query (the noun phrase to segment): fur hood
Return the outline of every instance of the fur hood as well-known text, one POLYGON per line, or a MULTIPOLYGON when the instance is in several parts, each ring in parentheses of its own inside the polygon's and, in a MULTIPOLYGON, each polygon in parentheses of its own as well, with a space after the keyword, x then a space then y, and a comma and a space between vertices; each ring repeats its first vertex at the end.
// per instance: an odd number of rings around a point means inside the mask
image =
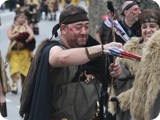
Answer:
MULTIPOLYGON (((139 65, 139 68, 135 77, 135 81, 133 86, 131 98, 131 109, 130 107, 131 116, 132 116, 134 120, 151 120, 151 114, 150 114, 153 108, 155 100, 156 100, 158 95, 160 91, 160 50, 160 30, 155 33, 154 34, 146 44, 146 48, 144 50, 143 55, 141 61, 139 65)), ((156 110, 155 112, 157 112, 156 110)))

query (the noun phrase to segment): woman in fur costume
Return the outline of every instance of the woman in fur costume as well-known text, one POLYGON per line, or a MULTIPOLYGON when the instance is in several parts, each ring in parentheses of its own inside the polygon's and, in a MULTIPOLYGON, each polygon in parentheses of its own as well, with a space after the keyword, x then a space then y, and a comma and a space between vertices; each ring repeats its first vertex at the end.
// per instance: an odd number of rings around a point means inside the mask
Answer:
POLYGON ((115 80, 115 86, 114 86, 118 101, 119 105, 118 109, 116 112, 117 107, 113 106, 114 102, 110 102, 109 105, 109 109, 113 114, 116 113, 117 119, 118 120, 127 120, 131 119, 136 120, 151 120, 151 118, 155 118, 155 117, 159 112, 155 115, 153 110, 160 110, 157 108, 153 108, 154 105, 158 106, 157 100, 157 96, 159 96, 160 97, 159 91, 160 93, 160 82, 157 81, 160 69, 160 67, 156 64, 160 62, 160 52, 159 54, 160 46, 160 39, 157 37, 160 37, 160 31, 158 31, 160 28, 160 14, 158 11, 154 10, 144 10, 141 14, 139 18, 140 22, 141 32, 142 37, 138 38, 134 37, 128 42, 123 46, 125 50, 138 55, 142 56, 142 58, 141 62, 133 61, 123 58, 118 58, 116 61, 120 63, 122 67, 123 70, 122 74, 123 73, 119 79, 115 80), (152 34, 155 33, 154 35, 152 34))

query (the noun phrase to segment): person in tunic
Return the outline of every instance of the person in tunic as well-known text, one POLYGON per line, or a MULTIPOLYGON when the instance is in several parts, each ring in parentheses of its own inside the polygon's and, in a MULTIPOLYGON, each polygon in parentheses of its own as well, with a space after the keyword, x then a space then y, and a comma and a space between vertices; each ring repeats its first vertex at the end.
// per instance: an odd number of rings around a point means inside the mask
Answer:
POLYGON ((17 94, 18 90, 17 82, 21 76, 22 87, 26 76, 28 72, 28 70, 30 66, 32 54, 32 51, 31 51, 26 48, 26 44, 34 39, 34 34, 31 28, 27 25, 26 21, 26 17, 24 12, 22 11, 18 11, 16 14, 14 22, 14 24, 8 27, 7 33, 9 40, 9 45, 6 57, 6 61, 9 62, 10 66, 10 74, 12 81, 12 92, 16 94, 17 94))
MULTIPOLYGON (((52 30, 52 34, 57 38, 52 38, 49 40, 45 41, 39 46, 35 55, 33 59, 31 67, 27 76, 25 84, 22 92, 20 109, 19 113, 26 120, 89 120, 94 119, 99 117, 99 103, 101 88, 101 83, 106 75, 106 74, 103 68, 105 67, 103 49, 107 49, 108 47, 115 46, 122 48, 122 44, 114 42, 107 44, 101 45, 94 39, 89 35, 89 21, 87 16, 87 12, 80 6, 71 4, 65 7, 61 14, 60 13, 59 23, 54 26, 52 30), (58 30, 60 28, 61 33, 58 37, 58 30)), ((110 70, 112 77, 117 77, 121 74, 121 69, 119 65, 115 63, 110 70)))

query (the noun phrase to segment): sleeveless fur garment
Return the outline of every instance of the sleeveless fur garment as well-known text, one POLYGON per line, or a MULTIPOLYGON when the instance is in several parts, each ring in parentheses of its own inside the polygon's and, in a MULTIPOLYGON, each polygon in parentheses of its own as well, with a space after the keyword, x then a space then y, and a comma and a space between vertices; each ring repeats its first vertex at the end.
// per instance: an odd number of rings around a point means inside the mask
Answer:
POLYGON ((131 106, 130 110, 132 118, 135 120, 151 120, 151 115, 150 117, 151 110, 157 96, 160 91, 160 30, 154 33, 154 34, 149 40, 146 44, 146 48, 144 49, 143 54, 141 61, 139 65, 139 68, 135 77, 135 81, 133 87, 131 97, 131 106))

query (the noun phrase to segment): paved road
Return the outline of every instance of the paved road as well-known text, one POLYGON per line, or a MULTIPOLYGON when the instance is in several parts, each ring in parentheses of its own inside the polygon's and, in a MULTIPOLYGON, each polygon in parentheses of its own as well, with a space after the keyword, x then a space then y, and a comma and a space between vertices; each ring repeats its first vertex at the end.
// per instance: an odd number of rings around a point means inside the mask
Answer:
MULTIPOLYGON (((4 58, 6 53, 8 44, 7 31, 8 26, 12 24, 13 22, 14 14, 15 16, 14 12, 7 12, 9 11, 1 12, 0 10, 0 15, 2 22, 2 26, 0 26, 0 49, 2 53, 2 57, 4 58)), ((19 94, 15 95, 11 93, 7 93, 6 98, 7 96, 7 105, 8 115, 7 120, 22 120, 21 116, 20 118, 18 111, 19 112, 20 101, 21 91, 21 84, 19 80, 18 86, 19 85, 18 89, 18 93, 19 94)), ((39 45, 41 41, 47 38, 49 38, 51 37, 51 33, 52 27, 59 21, 47 21, 43 20, 39 22, 40 31, 40 35, 36 36, 35 35, 37 47, 39 45)), ((83 0, 80 4, 81 6, 85 6, 85 4, 83 0)), ((7 67, 7 73, 9 77, 9 71, 7 67)), ((59 13, 58 11, 57 18, 59 17, 59 13)), ((10 82, 11 84, 11 80, 10 78, 10 82)), ((62 9, 61 7, 60 11, 62 9)))

